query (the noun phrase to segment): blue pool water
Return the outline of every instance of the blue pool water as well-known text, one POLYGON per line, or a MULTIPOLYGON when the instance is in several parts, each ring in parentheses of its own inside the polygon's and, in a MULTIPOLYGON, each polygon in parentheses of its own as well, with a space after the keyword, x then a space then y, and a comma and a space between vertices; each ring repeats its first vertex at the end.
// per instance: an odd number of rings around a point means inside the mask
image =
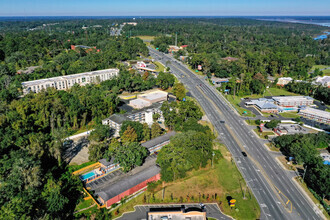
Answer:
POLYGON ((282 109, 288 111, 292 110, 296 110, 296 108, 284 108, 282 109))
POLYGON ((81 175, 80 178, 81 180, 85 180, 90 178, 96 175, 95 174, 92 170, 91 172, 81 175))

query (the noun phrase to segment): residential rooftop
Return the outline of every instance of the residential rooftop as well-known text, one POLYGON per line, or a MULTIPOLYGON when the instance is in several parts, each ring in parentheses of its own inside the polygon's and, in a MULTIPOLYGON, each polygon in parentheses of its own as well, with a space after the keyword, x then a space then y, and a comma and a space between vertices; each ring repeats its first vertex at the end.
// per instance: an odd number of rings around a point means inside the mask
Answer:
POLYGON ((325 111, 313 108, 307 107, 304 109, 302 109, 298 112, 301 113, 305 113, 314 115, 320 117, 330 119, 330 112, 325 111))
POLYGON ((22 86, 27 86, 38 85, 41 83, 45 83, 47 82, 52 83, 58 81, 62 81, 68 79, 74 79, 80 77, 87 76, 91 76, 95 75, 111 73, 115 71, 119 73, 119 69, 103 69, 105 70, 101 70, 88 72, 81 73, 68 75, 62 76, 54 77, 43 79, 22 82, 22 86))
POLYGON ((294 101, 296 102, 308 100, 315 100, 311 97, 307 96, 278 96, 276 97, 271 97, 276 101, 281 102, 290 101, 294 101))
POLYGON ((148 149, 165 142, 165 141, 169 141, 171 137, 175 135, 177 133, 174 131, 173 131, 166 133, 166 134, 155 138, 141 144, 144 147, 148 149))
POLYGON ((160 167, 155 164, 156 159, 153 155, 153 159, 145 162, 142 166, 134 168, 133 170, 120 176, 113 181, 109 181, 109 183, 108 184, 104 184, 102 188, 101 189, 97 189, 95 194, 99 196, 105 201, 107 201, 112 198, 143 182, 148 179, 160 173, 160 167))

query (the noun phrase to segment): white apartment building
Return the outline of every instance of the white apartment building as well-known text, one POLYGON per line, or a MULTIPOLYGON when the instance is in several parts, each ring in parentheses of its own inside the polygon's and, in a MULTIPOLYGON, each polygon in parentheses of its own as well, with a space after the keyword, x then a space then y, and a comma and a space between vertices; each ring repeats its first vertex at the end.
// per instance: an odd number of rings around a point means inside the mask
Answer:
POLYGON ((164 121, 162 114, 162 111, 160 110, 161 104, 159 103, 154 103, 152 106, 139 110, 128 113, 122 114, 114 114, 107 118, 101 121, 103 125, 108 125, 115 130, 115 136, 119 136, 119 133, 123 122, 126 121, 136 121, 142 123, 147 123, 149 126, 153 124, 153 115, 158 113, 160 116, 160 121, 164 121))
POLYGON ((307 107, 307 108, 300 110, 299 113, 301 115, 304 117, 317 121, 323 123, 330 124, 330 112, 328 112, 317 109, 307 107))
POLYGON ((308 106, 313 104, 314 99, 308 96, 280 96, 276 97, 272 97, 276 105, 286 107, 303 106, 303 105, 308 106))
POLYGON ((49 78, 37 80, 22 82, 23 93, 24 95, 30 92, 34 92, 36 93, 48 88, 52 87, 58 90, 65 90, 71 88, 74 84, 78 84, 82 86, 91 83, 99 83, 103 81, 111 79, 119 74, 119 69, 107 69, 103 70, 82 73, 63 76, 49 78))

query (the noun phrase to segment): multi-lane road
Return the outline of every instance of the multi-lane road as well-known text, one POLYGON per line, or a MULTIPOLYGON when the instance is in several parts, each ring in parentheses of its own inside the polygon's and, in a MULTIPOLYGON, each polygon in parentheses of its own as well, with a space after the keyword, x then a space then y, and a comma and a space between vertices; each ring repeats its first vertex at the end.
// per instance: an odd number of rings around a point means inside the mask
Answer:
POLYGON ((249 187, 251 189, 259 204, 261 209, 261 219, 321 219, 323 218, 316 207, 304 194, 293 181, 288 173, 280 167, 261 142, 248 127, 243 120, 219 92, 205 80, 191 72, 186 66, 170 56, 159 52, 149 47, 150 54, 152 57, 165 65, 169 66, 172 72, 187 88, 200 104, 211 122, 217 131, 222 141, 227 147, 231 153, 238 167, 249 187))

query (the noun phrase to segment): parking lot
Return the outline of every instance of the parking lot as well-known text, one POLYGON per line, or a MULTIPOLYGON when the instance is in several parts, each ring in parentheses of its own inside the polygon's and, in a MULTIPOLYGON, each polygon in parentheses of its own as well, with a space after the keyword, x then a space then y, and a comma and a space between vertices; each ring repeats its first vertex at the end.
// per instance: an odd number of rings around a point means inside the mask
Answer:
MULTIPOLYGON (((135 210, 136 211, 127 213, 116 219, 119 220, 146 220, 146 215, 147 211, 151 208, 175 207, 180 207, 180 204, 175 204, 169 205, 165 204, 162 204, 158 205, 143 205, 135 206, 135 210)), ((209 203, 211 204, 205 204, 206 209, 207 217, 211 217, 219 220, 223 220, 227 219, 228 220, 233 218, 223 214, 220 210, 217 204, 213 203, 209 203)), ((186 208, 191 207, 200 207, 198 203, 194 203, 190 204, 183 204, 186 208)))

